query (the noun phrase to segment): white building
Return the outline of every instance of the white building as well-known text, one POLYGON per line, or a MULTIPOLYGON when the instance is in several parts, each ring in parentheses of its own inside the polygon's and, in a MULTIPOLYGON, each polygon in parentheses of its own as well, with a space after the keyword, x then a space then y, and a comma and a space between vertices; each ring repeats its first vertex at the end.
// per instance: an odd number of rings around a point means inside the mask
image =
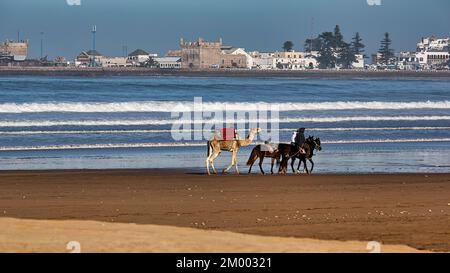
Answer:
POLYGON ((421 38, 423 39, 417 44, 417 52, 416 56, 420 65, 424 69, 432 69, 437 67, 447 62, 450 58, 450 53, 449 55, 450 48, 449 44, 450 42, 450 38, 443 38, 439 39, 434 37, 421 38))
POLYGON ((157 57, 157 54, 151 54, 141 49, 136 49, 135 51, 131 52, 128 56, 128 60, 133 66, 137 66, 145 62, 151 57, 157 57))
POLYGON ((249 52, 249 53, 252 57, 252 69, 267 70, 276 69, 274 55, 273 53, 261 53, 257 51, 249 52))
POLYGON ((416 53, 414 52, 400 52, 397 57, 397 69, 402 70, 416 70, 420 68, 419 60, 416 53))
POLYGON ((159 58, 154 58, 154 59, 158 64, 158 68, 163 69, 180 69, 181 67, 181 57, 161 57, 159 58))
POLYGON ((449 51, 449 48, 450 38, 442 38, 438 39, 433 36, 432 37, 422 38, 422 40, 418 43, 417 44, 417 51, 419 52, 432 51, 449 51))
POLYGON ((291 70, 298 70, 313 69, 318 68, 319 64, 316 59, 317 55, 317 52, 299 52, 291 51, 289 52, 274 52, 274 61, 276 69, 291 70))
POLYGON ((103 57, 99 60, 102 67, 128 67, 132 66, 132 63, 128 61, 129 60, 125 57, 103 57))
POLYGON ((251 69, 253 65, 253 57, 244 50, 246 49, 241 48, 230 47, 222 49, 222 52, 225 54, 238 55, 244 55, 246 59, 246 67, 247 69, 251 69))
POLYGON ((352 67, 355 69, 364 69, 365 67, 364 56, 361 54, 356 54, 355 57, 356 57, 356 61, 352 64, 352 67))

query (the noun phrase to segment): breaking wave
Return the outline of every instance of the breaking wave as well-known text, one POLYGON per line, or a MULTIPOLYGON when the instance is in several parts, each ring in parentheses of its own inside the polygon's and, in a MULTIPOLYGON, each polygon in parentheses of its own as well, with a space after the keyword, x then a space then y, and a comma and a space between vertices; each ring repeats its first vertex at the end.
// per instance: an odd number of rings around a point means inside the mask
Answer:
MULTIPOLYGON (((125 148, 149 148, 172 147, 189 147, 206 146, 205 142, 168 142, 164 143, 129 143, 107 144, 78 144, 38 146, 24 146, 4 147, 0 147, 0 151, 21 151, 44 150, 66 150, 89 149, 102 149, 125 148)), ((400 143, 423 142, 450 142, 450 138, 420 138, 416 139, 372 139, 350 140, 334 140, 322 141, 322 144, 348 144, 371 143, 400 143)), ((252 145, 261 144, 260 142, 252 145)))
POLYGON ((373 121, 421 121, 444 120, 450 120, 450 116, 348 116, 344 117, 316 117, 294 118, 268 119, 240 119, 218 120, 213 119, 197 120, 164 119, 152 119, 130 120, 126 119, 114 120, 18 120, 14 121, 10 120, 6 120, 0 121, 0 127, 41 127, 64 126, 127 126, 150 125, 194 124, 214 124, 223 125, 224 123, 231 124, 237 123, 238 124, 246 123, 257 124, 280 123, 331 123, 336 122, 373 121))
MULTIPOLYGON (((44 131, 40 130, 30 131, 0 131, 0 135, 58 135, 97 134, 159 134, 170 133, 173 131, 170 129, 157 129, 141 130, 136 130, 64 130, 44 131)), ((353 131, 401 131, 432 130, 450 130, 450 127, 371 127, 341 127, 337 128, 308 128, 308 131, 315 131, 319 132, 324 131, 344 131, 348 132, 353 131)), ((182 130, 176 130, 179 132, 214 132, 214 130, 193 130, 186 129, 182 130)), ((281 129, 273 129, 273 131, 289 132, 299 129, 297 128, 285 128, 281 129)))
MULTIPOLYGON (((382 110, 425 109, 450 109, 450 101, 429 101, 407 102, 357 101, 339 101, 335 102, 316 102, 294 103, 277 103, 259 102, 255 103, 247 102, 202 102, 203 111, 254 111, 268 109, 276 109, 283 112, 288 111, 336 110, 382 110)), ((144 101, 140 102, 100 103, 90 102, 85 103, 69 102, 41 103, 6 103, 0 104, 0 113, 28 113, 51 112, 68 112, 91 113, 130 112, 170 112, 177 111, 181 112, 193 110, 193 101, 144 101)))

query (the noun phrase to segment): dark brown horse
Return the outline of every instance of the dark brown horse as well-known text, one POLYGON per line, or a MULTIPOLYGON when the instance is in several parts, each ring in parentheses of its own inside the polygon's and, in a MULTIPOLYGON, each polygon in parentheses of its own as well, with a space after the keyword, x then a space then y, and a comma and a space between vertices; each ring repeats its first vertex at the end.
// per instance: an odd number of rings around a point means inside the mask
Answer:
POLYGON ((255 161, 259 158, 259 166, 262 174, 265 174, 264 169, 263 171, 262 165, 264 158, 267 157, 272 159, 271 164, 271 174, 273 174, 273 168, 275 161, 279 164, 281 155, 278 149, 273 149, 273 151, 270 151, 270 149, 267 149, 267 144, 262 144, 264 145, 259 145, 255 146, 252 151, 247 162, 247 166, 250 166, 249 169, 248 173, 251 173, 251 170, 253 165, 255 161))
POLYGON ((291 166, 293 173, 296 173, 294 166, 295 160, 298 158, 300 161, 297 170, 298 171, 300 167, 302 162, 304 163, 304 168, 308 174, 312 171, 314 167, 314 163, 312 160, 313 154, 314 149, 321 150, 321 145, 320 138, 316 138, 309 136, 306 140, 302 147, 304 148, 305 154, 300 150, 298 145, 288 144, 279 144, 278 148, 282 158, 279 170, 279 174, 287 174, 288 162, 292 158, 291 166), (306 159, 311 162, 312 166, 311 171, 308 170, 306 163, 306 159))

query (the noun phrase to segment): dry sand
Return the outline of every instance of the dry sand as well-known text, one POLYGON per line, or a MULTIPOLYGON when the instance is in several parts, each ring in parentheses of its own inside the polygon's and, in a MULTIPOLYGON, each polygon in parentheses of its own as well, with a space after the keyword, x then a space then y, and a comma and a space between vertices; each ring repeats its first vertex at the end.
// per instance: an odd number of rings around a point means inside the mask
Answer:
POLYGON ((78 171, 0 172, 0 230, 0 250, 5 251, 65 251, 65 242, 73 240, 81 241, 84 251, 232 251, 315 251, 365 251, 367 241, 378 241, 383 243, 384 251, 411 251, 415 250, 450 251, 450 174, 347 175, 275 176, 246 175, 208 176, 201 174, 169 170, 111 170, 107 171, 78 171), (390 248, 384 245, 403 245, 411 247, 394 246, 390 248), (16 220, 23 219, 35 219, 40 221, 16 220), (235 234, 244 233, 258 236, 235 234), (71 220, 67 221, 51 221, 47 220, 71 220))
POLYGON ((68 220, 64 221, 50 220, 27 220, 8 218, 0 218, 0 252, 136 252, 260 252, 265 253, 272 252, 281 253, 292 252, 296 253, 317 252, 338 252, 367 253, 372 251, 389 252, 419 252, 411 247, 396 245, 383 245, 377 246, 376 242, 340 241, 329 241, 309 239, 289 238, 249 235, 220 231, 208 231, 189 228, 183 228, 167 226, 108 223, 93 221, 86 221, 68 220))

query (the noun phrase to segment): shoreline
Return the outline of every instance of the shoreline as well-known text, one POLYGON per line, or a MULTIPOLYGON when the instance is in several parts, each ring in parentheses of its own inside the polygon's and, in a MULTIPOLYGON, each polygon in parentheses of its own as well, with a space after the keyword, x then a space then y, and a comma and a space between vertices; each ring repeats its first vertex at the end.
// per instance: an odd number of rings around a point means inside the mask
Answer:
MULTIPOLYGON (((89 221, 113 223, 166 226, 196 229, 203 231, 223 231, 251 235, 290 238, 306 238, 329 241, 377 241, 385 245, 404 245, 418 250, 435 251, 450 251, 450 232, 447 227, 450 220, 450 173, 436 174, 428 173, 410 174, 292 175, 287 176, 237 175, 208 176, 197 172, 170 169, 124 170, 110 170, 18 171, 0 171, 0 222, 6 218, 38 220, 37 225, 50 225, 50 220, 89 221)), ((123 236, 133 236, 124 229, 123 236)), ((95 231, 86 232, 92 236, 96 237, 95 231)), ((199 242, 195 247, 203 247, 199 242)), ((346 250, 337 248, 337 252, 346 250)))
POLYGON ((264 78, 268 77, 305 78, 355 79, 431 79, 450 79, 450 71, 381 71, 359 70, 311 70, 289 71, 284 70, 280 71, 274 70, 189 70, 185 69, 173 70, 154 69, 144 68, 85 68, 63 67, 0 67, 0 76, 70 76, 91 77, 114 76, 167 76, 190 77, 244 77, 264 78))

